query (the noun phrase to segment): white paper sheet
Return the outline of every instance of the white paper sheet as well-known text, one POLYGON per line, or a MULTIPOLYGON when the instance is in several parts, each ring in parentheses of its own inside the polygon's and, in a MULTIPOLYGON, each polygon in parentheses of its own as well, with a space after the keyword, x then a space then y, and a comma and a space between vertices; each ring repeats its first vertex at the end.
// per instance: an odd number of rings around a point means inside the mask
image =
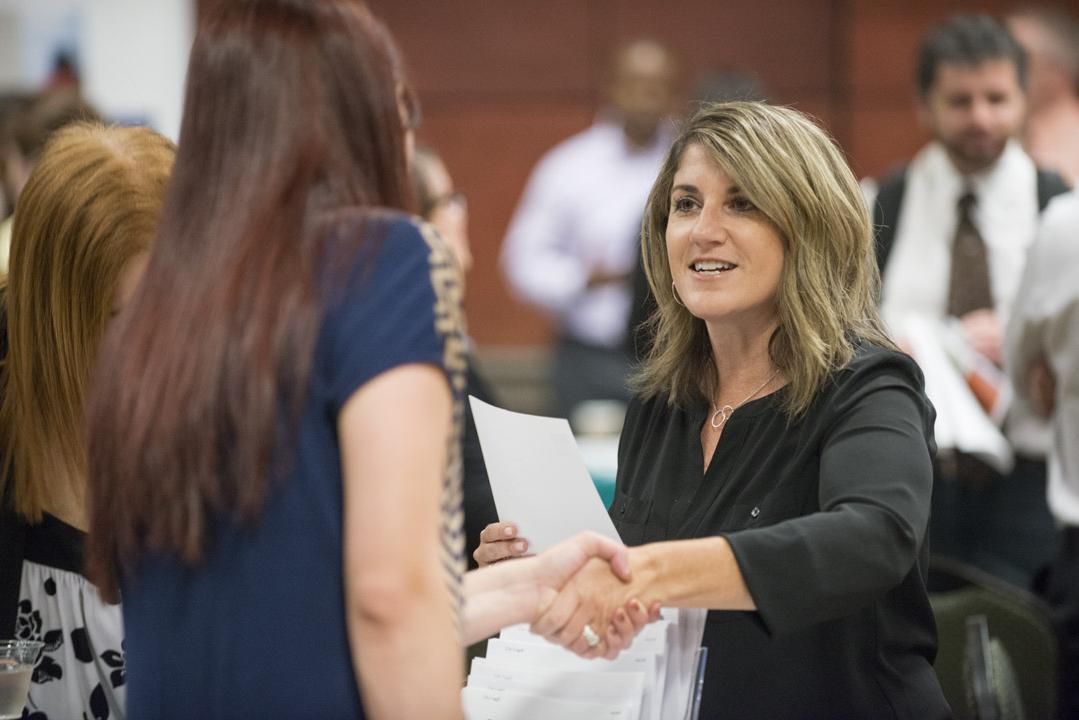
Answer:
POLYGON ((645 680, 643 672, 616 672, 576 671, 530 667, 496 662, 482 657, 473 658, 467 685, 496 690, 507 690, 546 697, 619 706, 624 705, 628 708, 627 720, 639 720, 644 693, 645 680))
MULTIPOLYGON (((613 661, 586 660, 529 632, 526 625, 503 629, 501 637, 488 642, 486 661, 481 659, 469 681, 466 707, 476 711, 471 720, 605 717, 603 711, 625 720, 684 720, 695 681, 694 671, 707 612, 699 609, 663 609, 663 619, 644 628, 630 648, 613 661), (608 700, 612 697, 598 685, 609 682, 619 689, 619 681, 597 680, 612 673, 643 678, 641 691, 632 690, 625 700, 633 705, 627 716, 625 707, 601 703, 589 707, 588 714, 578 715, 577 700, 608 700), (594 695, 588 697, 589 686, 580 676, 597 677, 594 695), (544 705, 541 711, 536 695, 567 706, 544 705), (521 714, 504 714, 506 707, 521 714), (557 683, 557 690, 548 691, 552 683, 557 683)), ((480 441, 500 518, 516 522, 533 552, 541 552, 585 529, 620 540, 587 470, 566 420, 511 413, 470 397, 480 441)))
POLYGON ((488 640, 487 658, 494 661, 528 667, 549 668, 577 671, 643 672, 646 679, 644 697, 642 703, 642 718, 657 720, 661 717, 662 698, 666 679, 666 658, 651 652, 624 651, 614 660, 597 659, 593 660, 584 659, 565 649, 549 643, 544 645, 503 640, 499 638, 488 640))
MULTIPOLYGON (((670 659, 675 659, 668 655, 668 644, 676 641, 678 630, 670 620, 662 619, 644 627, 626 652, 655 655, 656 660, 655 669, 656 675, 646 679, 646 688, 645 697, 649 700, 641 716, 641 720, 649 720, 660 716, 654 714, 662 703, 661 699, 668 695, 667 686, 676 671, 672 670, 670 659)), ((513 625, 502 630, 498 639, 512 644, 510 648, 516 648, 517 644, 552 648, 560 652, 553 653, 545 652, 541 657, 552 662, 552 667, 559 669, 569 669, 558 659, 567 660, 575 667, 579 667, 579 658, 530 631, 527 625, 513 625)), ((592 664, 590 672, 597 672, 592 664)), ((677 658, 681 659, 681 654, 676 652, 677 658)))
POLYGON ((555 717, 561 720, 629 720, 630 710, 623 705, 616 706, 551 698, 505 690, 496 690, 469 686, 462 689, 462 702, 467 720, 550 720, 555 717))
POLYGON ((519 536, 528 539, 530 552, 539 553, 583 530, 590 530, 615 540, 620 539, 594 485, 566 420, 522 414, 504 410, 470 397, 471 406, 496 506, 500 519, 515 522, 519 529, 519 536))
MULTIPOLYGON (((664 617, 643 627, 627 650, 646 652, 666 653, 670 627, 674 625, 678 618, 676 608, 672 613, 672 619, 664 617)), ((540 635, 531 632, 527 624, 517 624, 502 629, 499 635, 500 639, 510 641, 546 645, 552 644, 540 635)))

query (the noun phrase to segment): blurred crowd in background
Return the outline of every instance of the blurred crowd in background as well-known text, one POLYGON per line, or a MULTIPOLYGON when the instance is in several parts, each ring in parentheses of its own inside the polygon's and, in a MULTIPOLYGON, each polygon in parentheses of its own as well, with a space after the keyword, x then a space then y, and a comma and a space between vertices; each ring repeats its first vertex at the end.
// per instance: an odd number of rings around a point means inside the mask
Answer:
MULTIPOLYGON (((898 342, 920 362, 938 414, 931 549, 1063 607, 1060 652, 1079 676, 1079 540, 1079 426, 1073 424, 1079 350, 1068 334, 1067 311, 1077 318, 1075 250, 1046 250, 1027 268, 1031 247, 1079 245, 1079 215, 1074 188, 1079 179, 1079 12, 1065 3, 1034 7, 999 3, 751 2, 580 2, 507 4, 490 12, 482 2, 435 3, 371 2, 400 40, 424 110, 414 171, 419 213, 439 230, 465 273, 472 356, 469 391, 510 408, 566 416, 580 435, 618 435, 630 371, 649 348, 650 295, 638 255, 641 211, 679 120, 701 102, 761 99, 814 113, 843 146, 862 183, 877 230, 883 313, 898 342)), ((0 3, 1 38, 15 38, 28 26, 53 45, 10 53, 0 96, 0 272, 6 272, 12 219, 27 178, 50 135, 74 120, 144 121, 173 136, 176 125, 166 102, 142 109, 86 87, 84 76, 94 73, 94 88, 132 84, 116 68, 141 63, 139 56, 105 63, 114 77, 102 79, 100 42, 90 54, 80 44, 83 26, 96 28, 94 2, 49 10, 67 29, 58 35, 44 32, 33 1, 0 3), (32 67, 19 58, 48 58, 32 67)), ((494 518, 489 493, 479 499, 466 494, 470 538, 494 518)), ((151 81, 153 97, 182 94, 165 77, 151 81)), ((152 23, 145 33, 184 36, 191 29, 152 23)), ((183 59, 157 57, 148 65, 172 68, 183 59)))

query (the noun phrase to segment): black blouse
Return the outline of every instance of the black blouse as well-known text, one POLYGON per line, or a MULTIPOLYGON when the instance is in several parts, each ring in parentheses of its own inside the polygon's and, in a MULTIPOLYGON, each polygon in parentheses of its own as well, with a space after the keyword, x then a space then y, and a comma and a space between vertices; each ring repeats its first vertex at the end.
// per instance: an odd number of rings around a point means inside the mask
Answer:
POLYGON ((908 356, 864 344, 847 367, 833 375, 805 414, 793 422, 778 408, 782 390, 739 407, 727 423, 709 466, 705 470, 699 433, 710 412, 703 402, 685 408, 669 407, 666 395, 631 402, 620 443, 618 479, 610 514, 627 545, 719 535, 728 538, 758 610, 753 612, 710 611, 703 640, 709 651, 701 718, 912 718, 932 720, 951 716, 932 667, 937 637, 925 585, 928 551, 927 528, 931 492, 934 412, 923 391, 923 376, 908 356))

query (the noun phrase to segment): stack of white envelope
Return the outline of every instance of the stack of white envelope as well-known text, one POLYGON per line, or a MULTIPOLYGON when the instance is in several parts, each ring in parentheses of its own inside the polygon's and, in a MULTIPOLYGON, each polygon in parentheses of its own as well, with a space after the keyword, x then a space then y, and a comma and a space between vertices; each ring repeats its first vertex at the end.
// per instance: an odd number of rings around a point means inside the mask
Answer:
POLYGON ((694 694, 699 692, 700 646, 706 613, 702 610, 664 610, 662 619, 645 627, 627 650, 614 660, 586 660, 545 640, 522 625, 510 627, 488 642, 487 657, 474 658, 462 697, 466 715, 471 720, 534 720, 557 718, 564 720, 683 720, 690 717, 694 694))
MULTIPOLYGON (((643 628, 631 647, 614 660, 586 660, 529 632, 526 626, 513 626, 488 642, 487 657, 474 659, 462 700, 469 720, 693 720, 693 696, 700 691, 703 659, 702 641, 706 611, 701 609, 664 609, 662 619, 643 628)), ((470 398, 478 433, 499 517, 518 524, 519 536, 529 540, 529 552, 540 553, 586 529, 616 541, 620 538, 597 492, 567 420, 513 413, 470 398)))

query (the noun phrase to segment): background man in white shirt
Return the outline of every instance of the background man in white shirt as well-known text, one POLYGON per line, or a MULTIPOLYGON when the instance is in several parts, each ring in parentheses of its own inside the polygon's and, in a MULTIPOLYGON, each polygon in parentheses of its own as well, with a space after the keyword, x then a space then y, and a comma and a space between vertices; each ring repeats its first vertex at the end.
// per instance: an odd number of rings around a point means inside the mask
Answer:
POLYGON ((1059 718, 1079 718, 1079 282, 1079 194, 1072 193, 1054 200, 1046 212, 1044 224, 1031 251, 1008 330, 1006 347, 1009 372, 1016 390, 1037 411, 1052 418, 1053 441, 1049 457, 1048 503, 1056 519, 1063 527, 1061 547, 1049 577, 1048 599, 1054 608, 1060 639, 1059 718))
MULTIPOLYGON (((917 72, 921 120, 934 138, 908 165, 880 182, 877 192, 868 192, 878 231, 878 256, 882 269, 882 313, 901 343, 912 322, 954 323, 972 348, 997 366, 1002 364, 1003 325, 1014 301, 1028 246, 1035 236, 1040 210, 1051 196, 1067 189, 1059 176, 1040 173, 1015 139, 1025 118, 1026 57, 1022 49, 1001 23, 986 15, 960 15, 935 28, 922 43, 917 72)), ((939 420, 938 438, 941 442, 931 522, 932 551, 964 561, 1026 587, 1051 557, 1055 546, 1055 534, 1045 501, 1045 432, 1010 424, 1008 434, 1018 453, 1014 472, 1003 476, 975 457, 952 451, 939 420)), ((931 395, 940 415, 956 417, 944 398, 931 395)))
POLYGON ((1030 85, 1029 92, 1030 112, 1025 130, 1025 143, 1028 151, 1040 166, 1057 171, 1074 187, 1079 183, 1079 19, 1061 9, 1041 8, 1024 8, 1008 16, 1008 28, 1027 51, 1030 59, 1030 85))
POLYGON ((617 51, 606 93, 608 101, 591 127, 556 146, 541 159, 529 180, 508 231, 502 253, 502 264, 512 289, 522 299, 555 319, 559 335, 553 378, 559 414, 568 415, 579 402, 590 399, 629 399, 624 380, 629 369, 624 344, 631 299, 629 276, 636 262, 640 221, 646 198, 670 143, 669 117, 675 105, 675 63, 669 50, 652 40, 637 40, 617 51))

